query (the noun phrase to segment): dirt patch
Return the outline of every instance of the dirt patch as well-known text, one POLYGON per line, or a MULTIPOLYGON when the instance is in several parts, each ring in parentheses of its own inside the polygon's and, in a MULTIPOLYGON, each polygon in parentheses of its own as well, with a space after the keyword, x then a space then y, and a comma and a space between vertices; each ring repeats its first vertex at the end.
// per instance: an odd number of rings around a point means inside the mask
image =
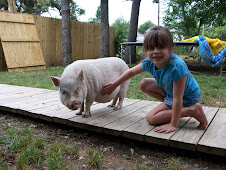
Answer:
MULTIPOLYGON (((48 141, 56 141, 65 145, 74 146, 78 148, 78 152, 77 156, 67 155, 62 156, 61 159, 66 164, 68 169, 134 169, 184 169, 201 170, 206 169, 211 170, 222 169, 226 169, 225 157, 221 157, 207 154, 183 150, 141 142, 139 142, 121 137, 116 137, 108 135, 104 135, 60 125, 20 116, 8 113, 0 113, 0 135, 2 135, 4 130, 7 126, 13 126, 17 128, 25 128, 29 126, 33 129, 36 136, 45 139, 45 145, 48 145, 48 141), (101 153, 101 157, 98 168, 96 167, 85 159, 87 152, 91 149, 100 153, 101 153)), ((7 154, 1 150, 0 155, 1 153, 9 169, 15 169, 16 154, 11 153, 7 154)), ((40 169, 49 169, 44 167, 40 169)), ((36 169, 33 166, 32 169, 36 169)))

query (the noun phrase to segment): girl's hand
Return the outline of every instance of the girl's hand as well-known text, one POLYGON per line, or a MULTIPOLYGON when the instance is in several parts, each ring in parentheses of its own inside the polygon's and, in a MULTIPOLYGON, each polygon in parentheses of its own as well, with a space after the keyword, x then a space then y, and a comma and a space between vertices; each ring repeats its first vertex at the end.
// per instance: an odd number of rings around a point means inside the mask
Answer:
POLYGON ((166 125, 162 125, 160 126, 155 128, 154 131, 160 133, 164 133, 165 134, 175 131, 177 128, 174 126, 170 124, 164 124, 166 125))
POLYGON ((105 84, 102 88, 101 93, 102 95, 109 94, 110 94, 116 89, 117 85, 115 88, 114 82, 109 82, 111 83, 105 84))

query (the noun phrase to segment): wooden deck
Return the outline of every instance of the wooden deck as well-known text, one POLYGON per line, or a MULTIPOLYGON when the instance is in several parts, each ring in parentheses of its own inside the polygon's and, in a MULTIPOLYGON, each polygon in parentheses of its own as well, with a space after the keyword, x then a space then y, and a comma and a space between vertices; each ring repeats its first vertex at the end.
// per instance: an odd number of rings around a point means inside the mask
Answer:
POLYGON ((152 130, 156 127, 148 124, 145 118, 146 113, 158 104, 160 102, 156 102, 133 99, 125 99, 122 109, 117 111, 107 107, 108 103, 94 103, 91 108, 92 117, 86 118, 75 115, 76 111, 72 111, 61 104, 57 91, 44 89, 6 85, 0 84, 0 110, 12 112, 12 113, 26 115, 30 117, 41 119, 51 122, 55 122, 68 125, 74 127, 117 136, 123 136, 128 138, 151 143, 189 150, 208 153, 222 156, 226 156, 226 108, 208 107, 204 107, 204 111, 207 117, 209 124, 207 130, 201 130, 197 129, 198 122, 193 118, 181 118, 177 131, 167 134, 156 133, 152 130))

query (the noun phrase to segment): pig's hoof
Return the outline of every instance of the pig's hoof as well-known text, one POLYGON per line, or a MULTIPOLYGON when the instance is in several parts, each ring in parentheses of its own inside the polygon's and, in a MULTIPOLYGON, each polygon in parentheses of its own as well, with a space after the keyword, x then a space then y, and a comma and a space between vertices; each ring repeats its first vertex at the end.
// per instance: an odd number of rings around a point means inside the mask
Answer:
POLYGON ((121 109, 121 107, 116 107, 112 110, 116 111, 121 109))
POLYGON ((116 106, 111 104, 106 107, 114 107, 116 106))
POLYGON ((91 114, 85 114, 82 116, 86 118, 91 117, 91 114))
POLYGON ((76 113, 76 115, 82 115, 82 113, 78 112, 80 113, 76 113))

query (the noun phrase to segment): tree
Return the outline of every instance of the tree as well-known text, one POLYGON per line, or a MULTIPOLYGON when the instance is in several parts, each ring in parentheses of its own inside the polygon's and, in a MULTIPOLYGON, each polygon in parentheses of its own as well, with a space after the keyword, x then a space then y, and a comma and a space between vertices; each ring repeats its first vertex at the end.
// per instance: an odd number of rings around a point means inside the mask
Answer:
MULTIPOLYGON (((48 11, 48 7, 56 7, 60 12, 61 15, 61 0, 16 0, 16 6, 17 12, 33 14, 39 15, 43 13, 48 11)), ((77 21, 79 16, 83 15, 85 12, 85 10, 79 7, 73 0, 69 0, 70 4, 70 18, 77 21)), ((0 3, 0 9, 4 10, 8 10, 8 5, 7 0, 1 0, 0 3)))
POLYGON ((138 31, 139 33, 143 34, 150 28, 156 25, 153 23, 149 20, 150 21, 147 21, 143 24, 139 26, 138 31))
POLYGON ((106 57, 110 56, 109 45, 109 27, 108 10, 108 0, 101 0, 101 42, 100 57, 103 58, 101 57, 106 57))
POLYGON ((172 32, 174 36, 174 38, 180 39, 187 38, 200 34, 201 30, 201 26, 206 25, 204 26, 219 25, 224 25, 225 21, 226 15, 224 11, 226 9, 226 5, 225 0, 217 0, 219 1, 211 0, 204 0, 200 1, 194 0, 168 0, 167 4, 168 8, 165 12, 165 16, 163 20, 164 25, 168 27, 172 32))
POLYGON ((205 29, 205 33, 204 35, 208 37, 213 39, 217 38, 221 40, 226 41, 226 25, 222 26, 215 26, 209 27, 205 29))
POLYGON ((15 4, 15 0, 8 0, 8 4, 10 12, 15 13, 17 12, 15 4))
MULTIPOLYGON (((137 32, 138 23, 139 11, 140 4, 141 0, 133 0, 132 7, 130 22, 130 24, 128 36, 128 42, 136 42, 137 32)), ((131 63, 136 63, 136 48, 135 46, 131 46, 131 59, 131 63)), ((129 63, 130 62, 129 59, 129 48, 130 48, 128 45, 126 49, 125 59, 126 63, 129 63)))
POLYGON ((98 6, 96 13, 96 18, 89 18, 89 23, 101 24, 101 6, 98 6))
POLYGON ((121 17, 121 18, 116 19, 116 20, 112 25, 114 28, 115 26, 115 48, 116 56, 120 56, 121 54, 121 47, 120 43, 126 42, 127 41, 129 26, 129 22, 125 20, 125 19, 121 17))
POLYGON ((61 4, 62 6, 62 66, 66 66, 72 62, 72 52, 71 39, 70 22, 70 15, 69 0, 62 0, 61 4))

